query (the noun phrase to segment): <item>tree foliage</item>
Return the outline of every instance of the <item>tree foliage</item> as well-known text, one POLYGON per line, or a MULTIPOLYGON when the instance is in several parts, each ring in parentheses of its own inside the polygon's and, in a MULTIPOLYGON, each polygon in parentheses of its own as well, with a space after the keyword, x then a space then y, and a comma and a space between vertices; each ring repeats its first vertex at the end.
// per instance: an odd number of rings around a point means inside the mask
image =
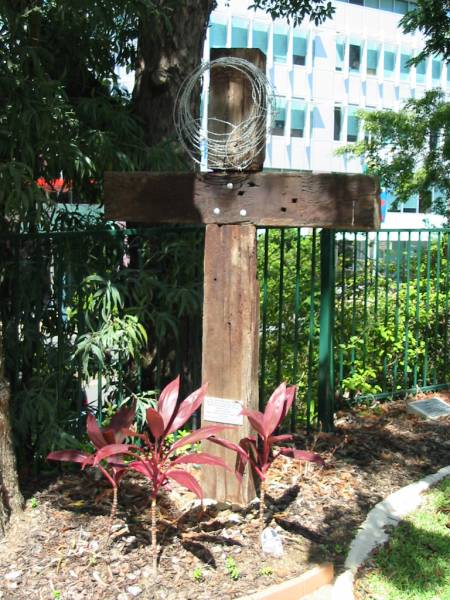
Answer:
POLYGON ((446 101, 444 93, 439 90, 425 92, 424 98, 408 100, 399 113, 392 110, 372 111, 361 111, 359 116, 365 133, 365 139, 346 146, 338 152, 364 158, 369 173, 379 177, 382 185, 394 192, 398 202, 405 202, 414 193, 426 199, 433 187, 441 194, 432 209, 441 214, 447 214, 447 200, 450 196, 450 103, 446 101))
POLYGON ((307 17, 317 25, 323 23, 326 19, 331 17, 335 13, 335 8, 330 0, 255 0, 249 8, 261 9, 270 14, 273 19, 281 18, 285 18, 289 21, 292 21, 295 26, 299 25, 307 17))
POLYGON ((158 9, 152 0, 116 0, 106 3, 98 1, 78 0, 70 3, 54 0, 41 2, 0 0, 0 162, 0 225, 11 230, 25 230, 36 227, 42 217, 41 207, 49 201, 42 188, 35 184, 39 177, 50 183, 63 174, 78 201, 98 200, 103 172, 110 169, 131 170, 148 164, 148 154, 140 122, 132 112, 128 92, 120 87, 115 73, 116 65, 131 65, 136 61, 135 40, 140 19, 149 18, 158 9))
POLYGON ((403 28, 404 34, 413 33, 418 30, 425 36, 425 44, 424 48, 417 56, 412 59, 412 64, 417 64, 430 55, 442 56, 446 62, 450 60, 450 0, 417 0, 417 4, 415 10, 407 12, 401 20, 399 25, 403 28))

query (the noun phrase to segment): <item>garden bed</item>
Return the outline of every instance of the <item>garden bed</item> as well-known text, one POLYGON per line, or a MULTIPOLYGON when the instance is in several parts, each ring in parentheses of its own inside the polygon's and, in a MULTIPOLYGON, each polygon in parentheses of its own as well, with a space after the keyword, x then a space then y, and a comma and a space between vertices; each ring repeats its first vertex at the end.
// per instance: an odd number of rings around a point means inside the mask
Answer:
MULTIPOLYGON (((119 600, 137 598, 173 600, 236 598, 302 573, 316 564, 332 561, 337 572, 342 566, 349 543, 371 507, 393 491, 447 464, 450 447, 450 418, 429 422, 406 413, 404 401, 338 416, 336 433, 319 436, 315 448, 326 460, 326 468, 300 464, 280 457, 271 471, 267 502, 267 522, 278 528, 285 544, 285 555, 280 559, 262 555, 258 543, 258 503, 241 510, 225 506, 192 507, 192 496, 176 488, 160 499, 159 542, 161 546, 158 578, 152 576, 149 542, 150 520, 145 484, 132 477, 124 482, 119 501, 119 510, 108 549, 102 545, 107 528, 110 498, 94 501, 106 488, 89 473, 69 473, 51 482, 26 482, 27 508, 23 517, 0 544, 0 597, 6 600, 32 599, 119 600)), ((307 441, 299 437, 299 447, 305 447, 307 441)), ((449 394, 432 394, 448 399, 449 394)))

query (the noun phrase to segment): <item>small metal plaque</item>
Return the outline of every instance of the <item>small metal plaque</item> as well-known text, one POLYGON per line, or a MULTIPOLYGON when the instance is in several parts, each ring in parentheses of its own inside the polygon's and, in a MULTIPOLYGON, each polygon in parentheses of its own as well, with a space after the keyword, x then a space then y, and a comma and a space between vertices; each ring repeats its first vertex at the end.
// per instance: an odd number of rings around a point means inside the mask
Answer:
POLYGON ((450 405, 438 398, 433 398, 429 399, 415 401, 408 404, 408 412, 414 413, 427 419, 436 419, 440 417, 450 415, 450 405))
POLYGON ((206 396, 203 403, 203 416, 204 420, 235 425, 243 425, 243 416, 239 414, 242 410, 242 403, 238 401, 216 397, 206 396))

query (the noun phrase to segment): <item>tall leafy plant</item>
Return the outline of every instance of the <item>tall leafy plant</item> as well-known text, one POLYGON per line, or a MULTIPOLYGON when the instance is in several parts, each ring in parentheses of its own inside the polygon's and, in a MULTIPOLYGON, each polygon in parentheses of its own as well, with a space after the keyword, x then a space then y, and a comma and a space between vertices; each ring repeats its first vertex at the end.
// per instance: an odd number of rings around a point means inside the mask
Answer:
POLYGON ((131 408, 123 407, 113 416, 108 427, 100 428, 94 416, 90 413, 87 418, 87 435, 95 450, 91 453, 78 450, 60 450, 49 453, 46 459, 54 461, 71 462, 81 464, 83 469, 87 466, 95 466, 111 485, 113 494, 108 531, 108 539, 110 534, 112 525, 117 511, 118 497, 118 488, 120 481, 127 470, 127 466, 119 455, 112 459, 107 457, 104 462, 95 460, 101 449, 107 447, 111 444, 119 444, 123 442, 134 420, 135 414, 135 404, 131 408))
POLYGON ((264 511, 267 473, 275 459, 281 455, 300 460, 323 464, 323 460, 317 453, 277 445, 281 442, 292 441, 294 437, 290 434, 283 434, 279 435, 275 433, 292 406, 296 392, 296 386, 286 387, 286 383, 282 383, 274 391, 266 405, 264 413, 254 410, 243 409, 242 414, 248 418, 252 426, 256 430, 256 435, 243 438, 239 444, 246 454, 238 453, 236 470, 241 477, 248 462, 261 481, 260 494, 260 527, 262 531, 264 524, 264 511))
POLYGON ((156 408, 148 408, 146 412, 147 431, 141 434, 131 431, 125 432, 132 437, 139 437, 142 445, 117 443, 106 445, 96 453, 93 464, 100 465, 103 460, 126 454, 133 459, 126 467, 137 472, 151 481, 151 539, 153 572, 157 573, 157 524, 156 513, 157 497, 161 489, 173 481, 191 491, 199 498, 203 498, 203 491, 196 478, 181 467, 189 464, 218 466, 227 469, 226 463, 220 458, 204 452, 187 452, 177 457, 177 449, 191 445, 199 441, 208 439, 218 444, 234 450, 245 456, 241 449, 234 444, 215 435, 228 427, 217 425, 206 426, 199 429, 173 443, 169 443, 169 436, 181 428, 201 405, 206 393, 207 384, 196 390, 180 403, 177 403, 181 378, 177 377, 162 390, 156 408))

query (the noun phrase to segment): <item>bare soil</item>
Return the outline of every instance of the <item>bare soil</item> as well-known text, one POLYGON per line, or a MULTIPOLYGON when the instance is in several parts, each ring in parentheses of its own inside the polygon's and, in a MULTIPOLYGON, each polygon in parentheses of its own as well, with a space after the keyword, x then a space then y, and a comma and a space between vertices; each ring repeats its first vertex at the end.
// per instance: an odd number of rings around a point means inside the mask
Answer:
MULTIPOLYGON (((150 550, 150 511, 146 483, 131 477, 123 482, 119 498, 119 509, 109 544, 105 544, 109 518, 110 496, 104 482, 88 472, 66 471, 55 480, 26 482, 27 507, 19 521, 13 524, 0 544, 0 599, 5 600, 129 600, 133 599, 196 600, 233 599, 302 573, 317 563, 333 560, 337 573, 342 566, 348 546, 369 510, 388 494, 450 463, 450 417, 429 422, 406 413, 406 402, 399 401, 338 415, 336 433, 319 435, 316 439, 298 436, 298 447, 313 447, 327 460, 324 469, 279 457, 271 469, 267 500, 266 523, 277 530, 283 539, 284 555, 280 559, 262 553, 259 542, 258 501, 246 507, 219 505, 198 506, 190 493, 175 487, 159 498, 159 571, 156 579, 152 576, 150 550), (232 574, 225 563, 232 556, 237 572, 232 574)), ((450 401, 450 393, 434 393, 439 397, 450 401)))

